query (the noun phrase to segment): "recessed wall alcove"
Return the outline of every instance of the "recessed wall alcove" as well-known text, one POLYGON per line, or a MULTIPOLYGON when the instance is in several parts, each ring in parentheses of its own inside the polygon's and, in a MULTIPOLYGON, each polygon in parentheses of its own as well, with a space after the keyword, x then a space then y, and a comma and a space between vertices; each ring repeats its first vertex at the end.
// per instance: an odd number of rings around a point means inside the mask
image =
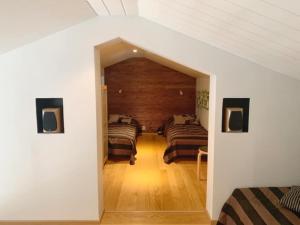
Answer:
POLYGON ((36 107, 37 129, 37 133, 49 134, 54 133, 64 133, 64 127, 63 106, 63 99, 61 98, 36 98, 36 107))

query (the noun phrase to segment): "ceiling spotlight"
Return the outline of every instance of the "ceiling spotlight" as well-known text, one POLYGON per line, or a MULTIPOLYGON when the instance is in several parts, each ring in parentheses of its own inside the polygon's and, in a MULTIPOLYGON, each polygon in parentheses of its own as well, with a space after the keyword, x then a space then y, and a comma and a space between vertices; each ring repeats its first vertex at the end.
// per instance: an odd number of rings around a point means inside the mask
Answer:
POLYGON ((139 51, 136 49, 131 50, 134 52, 132 53, 137 53, 139 51))

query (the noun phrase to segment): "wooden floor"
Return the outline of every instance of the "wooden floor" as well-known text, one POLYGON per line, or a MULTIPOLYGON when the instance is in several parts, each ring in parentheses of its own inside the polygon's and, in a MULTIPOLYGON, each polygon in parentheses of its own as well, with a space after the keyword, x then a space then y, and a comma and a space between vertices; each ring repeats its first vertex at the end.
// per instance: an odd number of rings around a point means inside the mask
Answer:
MULTIPOLYGON (((151 212, 164 211, 172 212, 176 211, 181 212, 192 212, 194 211, 205 212, 206 181, 198 181, 196 177, 196 161, 181 161, 177 163, 165 164, 162 159, 166 144, 165 138, 154 134, 146 134, 139 137, 137 143, 137 158, 135 166, 130 166, 128 161, 114 162, 109 161, 105 166, 104 171, 104 207, 106 212, 112 212, 117 211, 122 212, 139 211, 151 213, 151 212)), ((206 163, 202 163, 202 175, 206 177, 206 163)))
MULTIPOLYGON (((137 148, 138 152, 135 166, 130 166, 128 161, 114 162, 107 162, 104 169, 104 202, 105 210, 100 223, 96 221, 0 221, 0 225, 89 225, 122 225, 120 224, 132 225, 210 225, 211 223, 205 209, 206 181, 198 181, 196 177, 196 161, 182 161, 168 165, 163 162, 163 153, 166 146, 165 138, 160 136, 148 134, 138 137, 137 148)), ((202 163, 202 176, 206 176, 206 163, 202 163)))
POLYGON ((210 225, 211 223, 206 213, 204 212, 179 212, 181 213, 173 212, 117 212, 112 212, 108 213, 104 213, 101 223, 103 225, 119 225, 123 224, 130 225, 185 225, 210 225))

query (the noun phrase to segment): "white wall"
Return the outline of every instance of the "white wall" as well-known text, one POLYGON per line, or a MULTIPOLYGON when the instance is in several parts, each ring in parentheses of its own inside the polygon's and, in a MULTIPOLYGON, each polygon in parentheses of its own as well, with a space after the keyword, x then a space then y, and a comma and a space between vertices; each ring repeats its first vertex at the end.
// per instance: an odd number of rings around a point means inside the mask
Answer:
POLYGON ((10 53, 0 58, 0 80, 1 117, 0 168, 0 178, 1 182, 0 193, 0 219, 98 219, 97 178, 96 132, 95 111, 95 78, 90 75, 94 73, 94 53, 92 48, 84 43, 68 36, 66 31, 10 53), (35 97, 64 97, 65 134, 45 135, 36 133, 35 97))
MULTIPOLYGON (((245 76, 242 78, 226 72, 226 76, 219 76, 217 79, 217 98, 215 146, 215 152, 214 165, 215 163, 213 204, 218 205, 220 201, 224 201, 232 189, 236 187, 259 186, 287 186, 300 184, 300 156, 299 145, 300 129, 299 125, 300 121, 300 84, 299 80, 291 79, 269 71, 265 71, 258 68, 253 68, 243 65, 242 69, 245 76), (250 97, 249 133, 235 134, 221 133, 221 119, 222 97, 250 97)), ((219 210, 214 209, 215 216, 219 210)))
MULTIPOLYGON (((207 130, 208 130, 209 116, 209 110, 202 107, 198 107, 197 103, 196 105, 196 113, 197 117, 199 120, 202 126, 207 130)), ((207 77, 201 76, 196 79, 196 91, 197 93, 201 91, 209 91, 210 89, 209 77, 207 77)))
POLYGON ((0 57, 0 98, 1 102, 0 119, 1 128, 0 133, 1 140, 0 145, 0 219, 98 219, 96 116, 94 46, 116 37, 120 37, 145 49, 202 72, 215 75, 217 90, 215 94, 216 104, 216 114, 211 113, 210 118, 210 144, 210 152, 209 173, 207 209, 215 220, 224 202, 234 187, 264 185, 290 185, 299 182, 300 158, 299 144, 300 126, 300 82, 269 70, 153 23, 134 17, 123 18, 96 18, 13 51, 0 57), (35 97, 64 97, 65 135, 36 135, 35 97), (221 134, 221 110, 223 97, 251 97, 249 133, 239 134, 221 134))

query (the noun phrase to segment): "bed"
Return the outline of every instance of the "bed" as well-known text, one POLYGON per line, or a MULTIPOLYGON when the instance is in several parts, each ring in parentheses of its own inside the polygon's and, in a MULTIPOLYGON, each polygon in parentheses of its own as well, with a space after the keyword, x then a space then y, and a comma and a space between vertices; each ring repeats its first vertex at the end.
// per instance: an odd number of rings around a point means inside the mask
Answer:
POLYGON ((290 224, 299 225, 300 223, 300 216, 294 212, 282 207, 279 202, 285 193, 289 191, 290 187, 264 187, 260 188, 245 188, 235 189, 232 194, 224 205, 221 212, 218 220, 217 225, 246 225, 250 224, 261 225, 292 225, 290 224))
POLYGON ((138 128, 138 124, 135 120, 131 119, 130 122, 121 122, 121 121, 109 123, 108 128, 108 155, 110 159, 115 158, 125 158, 123 157, 129 158, 129 161, 131 165, 135 165, 135 156, 137 152, 136 149, 136 140, 138 128))
POLYGON ((187 157, 195 159, 198 153, 198 149, 203 146, 207 147, 208 141, 208 134, 206 129, 199 124, 195 123, 179 124, 175 123, 174 119, 171 117, 165 125, 164 130, 164 134, 167 140, 167 147, 164 153, 163 159, 165 163, 170 163, 179 158, 187 158, 187 157))

